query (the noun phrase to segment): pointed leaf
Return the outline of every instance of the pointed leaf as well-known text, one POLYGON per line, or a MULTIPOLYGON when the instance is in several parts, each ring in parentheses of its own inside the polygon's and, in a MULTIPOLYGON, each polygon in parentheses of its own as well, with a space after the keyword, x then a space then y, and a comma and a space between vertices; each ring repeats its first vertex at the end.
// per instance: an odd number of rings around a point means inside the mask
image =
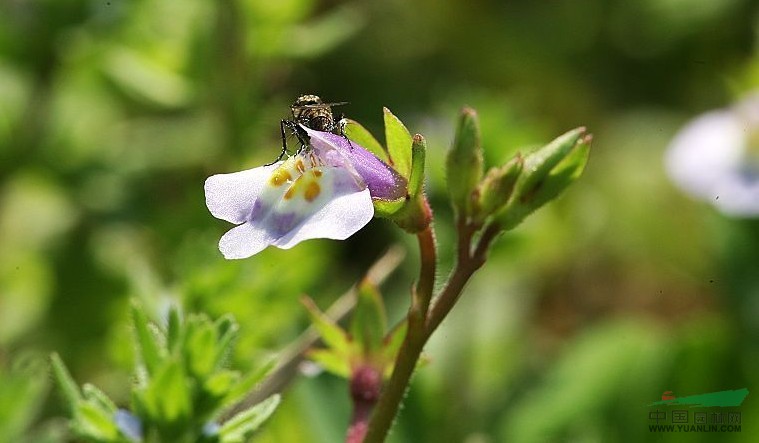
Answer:
POLYGON ((89 401, 97 405, 101 408, 111 413, 115 413, 117 411, 117 407, 109 397, 98 388, 92 384, 86 383, 83 387, 84 398, 89 401))
POLYGON ((181 364, 173 359, 165 362, 163 366, 158 369, 145 394, 145 401, 154 417, 165 423, 172 424, 189 417, 192 409, 190 390, 181 364))
POLYGON ((176 306, 171 306, 168 316, 167 335, 167 348, 171 354, 174 354, 182 339, 181 334, 181 323, 180 312, 176 306))
POLYGON ((75 411, 72 426, 75 431, 82 436, 97 441, 119 441, 119 431, 112 418, 112 413, 104 410, 92 403, 86 402, 80 402, 75 411))
POLYGON ((386 379, 391 376, 397 356, 405 338, 408 326, 407 321, 404 320, 395 326, 385 337, 381 354, 382 356, 382 365, 383 363, 385 368, 383 375, 386 379))
POLYGON ((394 361, 397 354, 405 338, 408 326, 407 321, 404 320, 395 326, 385 337, 383 347, 383 354, 387 360, 394 361))
POLYGON ((244 397, 275 368, 277 362, 276 359, 271 359, 256 369, 244 375, 236 385, 231 390, 227 395, 224 401, 224 405, 228 405, 238 401, 244 397))
POLYGON ((359 284, 357 291, 357 300, 356 305, 352 314, 350 329, 352 337, 360 346, 364 354, 368 356, 371 355, 380 348, 385 334, 387 320, 383 301, 378 289, 366 279, 359 284))
POLYGON ((231 354, 234 343, 236 341, 239 331, 239 326, 229 314, 216 321, 216 327, 219 338, 216 346, 217 350, 216 361, 216 368, 220 368, 229 355, 231 354))
POLYGON ((344 128, 344 133, 350 140, 363 147, 373 154, 384 163, 391 164, 387 151, 367 129, 357 122, 346 118, 346 124, 344 128))
POLYGON ((339 353, 348 355, 350 344, 348 335, 336 324, 316 307, 315 303, 309 297, 303 297, 301 300, 308 311, 312 320, 313 325, 316 329, 327 346, 339 353))
POLYGON ((222 425, 219 434, 220 434, 222 443, 244 443, 252 433, 258 429, 262 423, 266 421, 276 409, 280 401, 280 395, 273 395, 262 402, 246 410, 241 412, 222 425))
POLYGON ((67 405, 70 411, 73 411, 76 405, 82 399, 82 395, 76 382, 74 381, 65 365, 57 353, 53 353, 50 358, 54 376, 57 383, 67 402, 67 405))
POLYGON ((383 108, 386 143, 390 158, 395 170, 407 179, 410 177, 412 160, 412 137, 408 130, 398 118, 387 108, 383 108))
POLYGON ((239 373, 235 371, 225 370, 224 370, 213 373, 205 382, 203 387, 205 391, 215 398, 220 398, 227 395, 238 381, 239 379, 239 373))
POLYGON ((192 323, 195 327, 188 329, 184 347, 186 358, 186 366, 190 371, 191 374, 199 378, 204 378, 209 375, 214 368, 217 360, 216 345, 216 330, 207 318, 196 317, 192 323))
POLYGON ((329 372, 339 377, 349 379, 351 372, 351 365, 349 360, 346 355, 337 353, 330 349, 312 349, 307 352, 307 357, 315 363, 319 365, 329 372))
POLYGON ((132 315, 138 347, 142 360, 149 374, 153 375, 162 362, 164 355, 158 341, 157 334, 160 332, 151 327, 143 310, 135 304, 132 305, 132 315))

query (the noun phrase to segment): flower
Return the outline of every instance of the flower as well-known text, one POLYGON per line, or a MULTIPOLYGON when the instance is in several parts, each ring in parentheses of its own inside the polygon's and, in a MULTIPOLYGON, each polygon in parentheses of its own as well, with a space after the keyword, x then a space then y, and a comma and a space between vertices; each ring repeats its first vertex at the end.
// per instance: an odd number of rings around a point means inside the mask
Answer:
POLYGON ((218 246, 225 258, 232 259, 247 258, 272 245, 286 250, 305 240, 315 238, 346 239, 367 224, 374 215, 373 199, 394 199, 405 194, 405 180, 390 167, 360 146, 338 135, 315 131, 302 127, 308 134, 310 142, 307 148, 283 161, 239 172, 210 176, 205 183, 206 204, 213 216, 238 225, 222 236, 218 246))
POLYGON ((670 143, 665 158, 666 169, 671 178, 682 190, 691 195, 708 201, 724 214, 747 217, 759 216, 759 93, 742 101, 730 108, 716 110, 703 114, 685 126, 670 143))

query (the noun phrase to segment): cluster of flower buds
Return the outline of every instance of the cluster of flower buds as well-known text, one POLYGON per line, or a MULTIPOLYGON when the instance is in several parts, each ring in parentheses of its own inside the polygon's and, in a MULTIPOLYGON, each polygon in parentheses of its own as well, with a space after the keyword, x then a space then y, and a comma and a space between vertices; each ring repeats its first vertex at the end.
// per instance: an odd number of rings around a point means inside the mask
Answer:
POLYGON ((452 203, 459 219, 478 227, 486 223, 493 223, 503 230, 513 229, 534 211, 556 197, 579 177, 585 166, 589 155, 591 136, 581 127, 563 134, 547 145, 525 155, 518 154, 505 164, 485 171, 478 120, 475 110, 464 108, 461 114, 454 142, 447 159, 447 183, 452 203))

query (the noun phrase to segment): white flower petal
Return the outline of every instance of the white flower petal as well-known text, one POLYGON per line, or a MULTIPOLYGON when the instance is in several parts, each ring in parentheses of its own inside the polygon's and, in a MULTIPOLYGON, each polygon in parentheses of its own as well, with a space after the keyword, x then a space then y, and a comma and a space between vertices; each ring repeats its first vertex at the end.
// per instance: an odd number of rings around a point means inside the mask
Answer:
POLYGON ((699 117, 682 129, 671 143, 666 156, 666 166, 671 177, 682 189, 694 196, 710 199, 716 198, 715 190, 726 175, 733 174, 738 164, 740 164, 745 142, 745 137, 741 122, 734 112, 727 110, 709 112, 699 117))
POLYGON ((342 196, 331 200, 318 211, 306 219, 298 227, 274 242, 275 246, 284 249, 288 249, 305 240, 315 238, 325 238, 343 240, 352 235, 367 224, 373 218, 374 210, 369 188, 362 191, 342 196))
POLYGON ((265 181, 266 185, 259 189, 259 195, 247 197, 256 201, 257 209, 244 207, 244 223, 228 231, 220 240, 219 247, 224 256, 229 259, 247 258, 272 245, 288 250, 301 241, 313 238, 345 239, 367 224, 373 216, 373 203, 369 190, 350 170, 339 167, 322 166, 309 168, 298 174, 295 169, 283 169, 288 165, 298 163, 293 160, 278 170, 282 177, 296 177, 287 181, 275 180, 268 176, 265 181), (274 182, 282 183, 273 187, 274 182))
POLYGON ((255 226, 250 223, 245 223, 233 228, 223 235, 219 243, 219 248, 225 258, 230 259, 236 259, 247 258, 263 250, 273 242, 274 238, 265 230, 255 226))
POLYGON ((715 191, 718 197, 713 200, 713 204, 723 213, 734 216, 747 217, 754 217, 759 216, 759 180, 746 178, 737 173, 726 177, 719 185, 715 191))
POLYGON ((206 205, 214 217, 238 224, 246 221, 252 210, 254 202, 268 181, 272 173, 282 162, 234 173, 212 175, 206 180, 204 188, 205 189, 206 205))

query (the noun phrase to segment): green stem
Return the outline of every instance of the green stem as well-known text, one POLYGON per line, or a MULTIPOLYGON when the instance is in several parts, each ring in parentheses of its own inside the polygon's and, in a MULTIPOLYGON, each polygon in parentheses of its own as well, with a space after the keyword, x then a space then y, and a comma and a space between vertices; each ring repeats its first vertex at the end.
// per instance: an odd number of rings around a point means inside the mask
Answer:
POLYGON ((402 344, 390 379, 383 391, 369 426, 364 442, 383 442, 392 424, 409 383, 424 345, 429 337, 425 332, 426 319, 434 286, 436 267, 436 248, 434 232, 429 225, 424 230, 417 234, 420 251, 421 266, 419 280, 414 291, 408 315, 408 328, 406 336, 402 344))
POLYGON ((491 224, 485 229, 473 252, 472 249, 472 242, 474 234, 479 230, 480 226, 467 223, 463 220, 459 220, 457 224, 458 228, 458 249, 457 253, 458 259, 456 265, 445 286, 440 293, 430 311, 427 319, 426 332, 429 337, 447 316, 460 297, 464 287, 474 272, 484 264, 488 248, 500 231, 497 225, 491 224))
POLYGON ((472 244, 474 234, 480 230, 481 226, 468 223, 464 220, 459 220, 457 224, 459 237, 457 254, 458 260, 445 286, 430 309, 430 304, 434 285, 436 254, 434 235, 430 227, 418 234, 421 256, 420 276, 408 315, 408 332, 399 352, 391 378, 383 392, 369 426, 364 443, 380 443, 384 441, 395 417, 423 348, 427 341, 451 310, 459 298, 465 285, 476 270, 484 264, 489 246, 501 231, 499 226, 492 224, 485 228, 474 248, 472 244))

